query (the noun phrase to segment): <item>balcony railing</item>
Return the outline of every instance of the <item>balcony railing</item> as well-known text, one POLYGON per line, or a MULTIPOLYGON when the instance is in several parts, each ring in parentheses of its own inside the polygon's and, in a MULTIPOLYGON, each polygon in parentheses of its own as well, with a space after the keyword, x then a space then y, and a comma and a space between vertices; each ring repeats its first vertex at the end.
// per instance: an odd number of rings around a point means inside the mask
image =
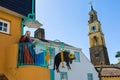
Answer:
POLYGON ((20 43, 19 44, 18 58, 18 66, 32 65, 39 66, 47 67, 45 58, 46 54, 46 52, 44 51, 42 51, 38 53, 35 52, 35 45, 34 45, 30 42, 22 42, 20 43))

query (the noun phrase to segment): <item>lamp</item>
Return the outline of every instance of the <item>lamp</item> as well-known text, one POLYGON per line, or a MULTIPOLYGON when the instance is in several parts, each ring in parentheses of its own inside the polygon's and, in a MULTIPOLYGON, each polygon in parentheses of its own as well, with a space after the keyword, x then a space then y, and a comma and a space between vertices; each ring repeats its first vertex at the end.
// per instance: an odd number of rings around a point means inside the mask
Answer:
POLYGON ((29 28, 38 28, 44 25, 41 24, 41 23, 36 20, 26 20, 24 23, 24 25, 28 27, 29 28))
POLYGON ((42 24, 35 19, 34 6, 34 0, 32 0, 32 13, 27 14, 29 15, 24 19, 24 25, 28 27, 29 28, 38 28, 42 26, 42 24))
POLYGON ((27 26, 29 28, 38 28, 42 26, 43 26, 40 22, 35 19, 35 0, 32 0, 32 7, 31 5, 32 12, 27 14, 29 15, 28 16, 24 18, 23 19, 21 23, 22 30, 21 33, 23 36, 24 27, 27 26))

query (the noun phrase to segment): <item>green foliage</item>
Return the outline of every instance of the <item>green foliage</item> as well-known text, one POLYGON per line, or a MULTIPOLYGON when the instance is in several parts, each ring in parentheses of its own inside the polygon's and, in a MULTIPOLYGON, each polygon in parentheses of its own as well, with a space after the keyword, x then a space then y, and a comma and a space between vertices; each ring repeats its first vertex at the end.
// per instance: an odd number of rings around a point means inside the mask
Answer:
POLYGON ((116 58, 119 57, 120 57, 120 52, 119 50, 115 56, 116 58))

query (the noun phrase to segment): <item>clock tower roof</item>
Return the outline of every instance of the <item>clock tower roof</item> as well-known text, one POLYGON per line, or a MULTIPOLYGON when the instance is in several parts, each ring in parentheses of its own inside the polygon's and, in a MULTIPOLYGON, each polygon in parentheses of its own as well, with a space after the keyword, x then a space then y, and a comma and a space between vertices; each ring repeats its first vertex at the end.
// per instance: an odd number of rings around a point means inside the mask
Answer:
POLYGON ((91 11, 95 12, 94 11, 96 10, 93 9, 93 5, 91 3, 91 11))
POLYGON ((99 22, 97 15, 97 13, 94 9, 92 3, 91 4, 91 11, 89 13, 89 18, 88 23, 93 23, 94 21, 98 21, 99 22))

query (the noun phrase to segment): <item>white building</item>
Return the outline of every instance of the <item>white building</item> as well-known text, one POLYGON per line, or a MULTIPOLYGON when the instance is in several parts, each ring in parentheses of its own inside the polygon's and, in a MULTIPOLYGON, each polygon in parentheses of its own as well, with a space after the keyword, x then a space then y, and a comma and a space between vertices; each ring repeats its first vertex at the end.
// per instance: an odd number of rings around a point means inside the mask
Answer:
POLYGON ((38 65, 45 67, 46 67, 46 61, 44 61, 44 58, 46 54, 46 51, 49 50, 50 58, 49 62, 49 66, 47 66, 50 70, 50 74, 51 80, 98 80, 98 74, 93 65, 92 64, 84 54, 80 48, 77 48, 69 45, 65 43, 61 42, 57 40, 53 41, 42 39, 36 39, 36 45, 35 49, 37 54, 40 55, 41 53, 45 53, 42 55, 41 56, 41 57, 39 56, 40 59, 42 57, 42 60, 41 61, 37 61, 38 65), (71 65, 70 63, 71 69, 72 70, 68 70, 65 61, 64 64, 65 68, 62 68, 62 64, 61 63, 59 67, 60 73, 58 73, 55 69, 55 71, 53 70, 54 62, 54 58, 56 54, 60 52, 60 49, 66 50, 75 55, 76 59, 72 61, 74 62, 71 65), (46 43, 49 46, 47 47, 46 48, 46 43), (44 62, 41 62, 42 61, 44 62))

